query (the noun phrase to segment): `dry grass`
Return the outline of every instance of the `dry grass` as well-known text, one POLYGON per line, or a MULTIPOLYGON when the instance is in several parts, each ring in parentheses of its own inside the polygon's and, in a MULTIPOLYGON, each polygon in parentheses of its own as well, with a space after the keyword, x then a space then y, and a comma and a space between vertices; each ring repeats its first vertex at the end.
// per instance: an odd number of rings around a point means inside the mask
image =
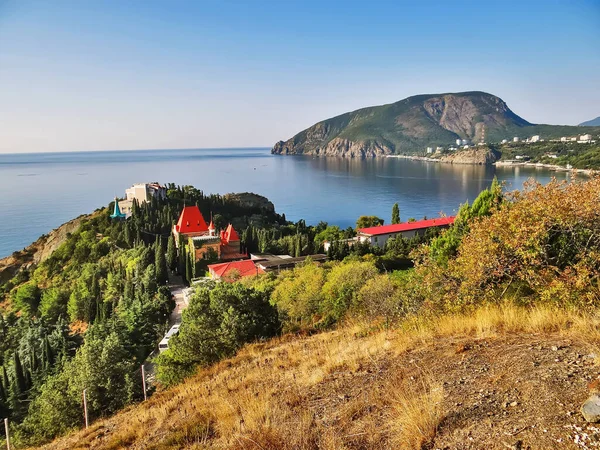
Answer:
MULTIPOLYGON (((412 379, 404 372, 397 373, 391 382, 386 376, 386 363, 417 349, 428 347, 446 337, 490 338, 513 333, 551 333, 585 342, 591 346, 600 341, 600 316, 542 307, 529 309, 507 305, 500 307, 485 307, 470 314, 410 319, 394 330, 366 330, 365 325, 356 323, 337 330, 309 337, 284 336, 266 343, 248 345, 236 357, 199 371, 197 375, 178 386, 155 395, 145 403, 96 424, 91 432, 76 434, 47 445, 47 449, 87 448, 100 449, 138 448, 161 450, 181 448, 284 449, 421 448, 431 442, 443 417, 441 405, 444 394, 439 373, 431 373, 427 367, 411 367, 412 379)), ((460 345, 455 354, 465 351, 466 347, 460 345)))
POLYGON ((412 386, 406 382, 393 392, 393 418, 391 424, 394 447, 415 450, 419 450, 431 442, 435 436, 438 426, 443 418, 442 402, 444 397, 443 386, 438 382, 434 381, 428 376, 419 381, 416 387, 412 386))

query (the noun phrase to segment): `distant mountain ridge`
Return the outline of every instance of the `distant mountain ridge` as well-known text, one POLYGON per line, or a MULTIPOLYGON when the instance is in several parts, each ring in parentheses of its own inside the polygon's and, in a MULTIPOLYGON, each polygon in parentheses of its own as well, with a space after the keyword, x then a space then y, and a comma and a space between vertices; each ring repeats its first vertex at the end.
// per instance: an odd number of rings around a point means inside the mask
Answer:
POLYGON ((399 153, 423 152, 427 146, 447 146, 459 139, 466 139, 472 142, 496 142, 516 136, 523 138, 538 134, 545 138, 553 138, 581 133, 581 127, 546 125, 535 125, 515 114, 502 99, 489 93, 475 91, 471 92, 420 95, 413 96, 391 104, 364 108, 322 121, 297 134, 289 140, 277 142, 271 152, 275 154, 306 154, 328 156, 368 157, 399 153))
POLYGON ((600 126, 600 116, 594 119, 584 122, 580 123, 579 126, 600 126))

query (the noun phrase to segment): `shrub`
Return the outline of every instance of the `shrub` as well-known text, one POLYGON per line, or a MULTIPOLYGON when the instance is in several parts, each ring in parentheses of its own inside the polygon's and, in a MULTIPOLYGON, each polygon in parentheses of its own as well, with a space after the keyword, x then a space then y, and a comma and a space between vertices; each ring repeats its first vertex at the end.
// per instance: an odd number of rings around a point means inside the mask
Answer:
POLYGON ((290 271, 283 272, 279 278, 279 283, 275 288, 271 297, 272 302, 279 309, 284 326, 284 330, 289 331, 312 326, 318 318, 317 314, 323 300, 322 289, 325 282, 325 273, 324 269, 311 262, 309 262, 290 271))
POLYGON ((359 291, 364 284, 370 279, 375 277, 378 273, 375 263, 371 261, 363 261, 348 260, 341 264, 336 264, 327 275, 327 280, 322 289, 323 301, 321 307, 321 311, 323 318, 320 325, 326 326, 330 325, 340 320, 350 308, 356 300, 359 291))

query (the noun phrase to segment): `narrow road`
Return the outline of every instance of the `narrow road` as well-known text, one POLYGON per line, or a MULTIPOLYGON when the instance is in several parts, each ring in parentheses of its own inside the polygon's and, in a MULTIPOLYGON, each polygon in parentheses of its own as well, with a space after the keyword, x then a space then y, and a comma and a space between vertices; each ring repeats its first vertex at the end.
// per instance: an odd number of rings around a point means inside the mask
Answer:
MULTIPOLYGON (((171 273, 169 273, 169 288, 174 298, 176 305, 169 318, 167 331, 174 325, 181 323, 183 310, 188 306, 184 292, 185 286, 181 277, 171 273)), ((146 377, 146 382, 149 388, 155 384, 155 375, 156 369, 152 359, 158 355, 158 351, 155 350, 151 353, 143 364, 146 377)))
POLYGON ((169 321, 169 328, 176 324, 181 323, 181 319, 183 310, 187 308, 188 304, 185 297, 183 292, 185 287, 180 277, 172 276, 174 277, 169 277, 169 287, 176 303, 176 305, 170 316, 169 321))

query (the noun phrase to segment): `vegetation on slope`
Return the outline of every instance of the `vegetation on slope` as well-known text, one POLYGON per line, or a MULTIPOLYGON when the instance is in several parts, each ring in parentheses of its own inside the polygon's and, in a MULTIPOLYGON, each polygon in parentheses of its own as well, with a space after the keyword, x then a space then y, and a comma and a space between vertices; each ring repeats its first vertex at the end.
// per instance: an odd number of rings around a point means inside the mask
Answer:
POLYGON ((238 227, 272 225, 285 222, 265 199, 251 194, 206 196, 196 188, 168 185, 167 200, 155 199, 142 205, 134 204, 132 217, 126 221, 114 221, 109 218, 111 207, 78 220, 77 228, 63 236, 64 242, 50 256, 32 265, 18 265, 14 276, 0 285, 0 418, 9 417, 15 443, 39 443, 82 425, 81 398, 83 389, 87 390, 89 411, 91 420, 115 412, 130 403, 142 398, 140 366, 163 334, 174 303, 166 283, 169 269, 178 269, 170 230, 184 203, 196 203, 207 216, 214 211, 214 220, 221 224, 235 222, 238 227))
MULTIPOLYGON (((533 185, 520 193, 499 196, 495 186, 470 205, 463 206, 457 225, 415 251, 416 267, 409 271, 380 273, 371 255, 357 256, 322 266, 306 265, 289 272, 249 279, 243 287, 229 286, 226 293, 254 290, 258 299, 267 292, 284 329, 306 332, 338 324, 338 330, 307 338, 290 336, 244 348, 235 359, 210 366, 210 361, 188 359, 187 367, 204 366, 196 375, 131 412, 96 425, 93 429, 57 443, 48 448, 118 448, 122 447, 155 448, 205 447, 212 448, 419 448, 457 445, 474 438, 488 448, 498 448, 517 434, 535 448, 547 448, 571 442, 571 432, 582 425, 573 412, 585 395, 585 384, 594 374, 593 360, 581 357, 600 341, 598 316, 600 267, 599 178, 584 183, 533 185), (481 416, 494 425, 488 428, 481 416)), ((224 315, 203 333, 206 343, 222 334, 224 315)), ((195 354, 182 330, 181 339, 167 352, 195 354)), ((196 312, 185 318, 191 331, 205 324, 204 313, 196 312)), ((192 300, 191 309, 211 300, 211 291, 201 289, 192 300)))

